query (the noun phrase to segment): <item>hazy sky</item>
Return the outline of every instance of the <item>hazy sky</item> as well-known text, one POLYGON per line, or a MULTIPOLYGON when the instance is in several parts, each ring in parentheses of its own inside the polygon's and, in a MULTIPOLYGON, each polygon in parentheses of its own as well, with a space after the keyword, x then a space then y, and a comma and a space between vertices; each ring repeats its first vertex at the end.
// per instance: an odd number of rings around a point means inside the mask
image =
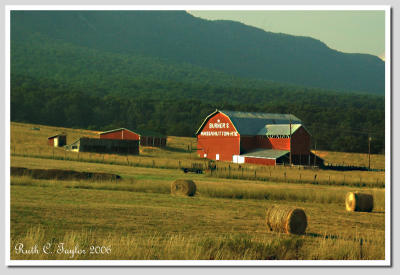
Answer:
POLYGON ((219 19, 239 21, 245 24, 261 28, 267 31, 284 33, 288 34, 313 37, 323 42, 333 49, 348 53, 366 53, 375 55, 384 58, 385 48, 385 11, 189 11, 192 15, 203 18, 212 20, 219 19))

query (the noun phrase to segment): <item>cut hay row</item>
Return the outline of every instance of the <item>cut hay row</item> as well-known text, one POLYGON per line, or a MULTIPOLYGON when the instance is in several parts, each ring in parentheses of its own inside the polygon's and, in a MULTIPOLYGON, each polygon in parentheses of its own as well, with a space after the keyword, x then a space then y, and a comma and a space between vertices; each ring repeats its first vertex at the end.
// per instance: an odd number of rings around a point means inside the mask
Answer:
POLYGON ((347 193, 345 201, 346 205, 346 211, 350 211, 371 212, 373 208, 373 196, 370 194, 355 192, 351 192, 347 193))
POLYGON ((122 178, 119 175, 107 173, 91 172, 81 172, 72 170, 52 169, 30 169, 22 167, 11 167, 10 171, 12 176, 29 176, 34 179, 44 179, 67 180, 91 180, 98 181, 106 180, 108 181, 122 178))
POLYGON ((305 212, 301 209, 296 208, 292 207, 282 206, 278 206, 274 205, 276 206, 272 206, 266 210, 266 219, 267 227, 272 231, 285 233, 298 234, 304 234, 307 226, 307 218, 305 212))
POLYGON ((176 179, 171 185, 171 194, 175 195, 194 196, 196 192, 196 187, 195 183, 191 180, 176 179))

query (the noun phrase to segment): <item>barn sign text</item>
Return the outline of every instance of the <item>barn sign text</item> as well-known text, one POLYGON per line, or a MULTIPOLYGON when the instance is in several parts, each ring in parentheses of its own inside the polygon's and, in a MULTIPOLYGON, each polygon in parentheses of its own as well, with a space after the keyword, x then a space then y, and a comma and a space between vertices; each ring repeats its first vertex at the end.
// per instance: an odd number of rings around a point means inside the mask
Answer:
POLYGON ((212 129, 216 129, 229 128, 229 123, 209 123, 209 128, 212 129))
POLYGON ((236 132, 220 131, 203 131, 202 133, 201 131, 201 136, 232 136, 230 137, 234 136, 238 136, 238 133, 236 132))
POLYGON ((208 127, 211 131, 205 131, 201 132, 201 135, 204 136, 223 136, 227 137, 238 136, 238 133, 235 131, 229 131, 233 128, 230 128, 230 124, 228 123, 221 123, 219 119, 217 122, 218 123, 210 123, 209 122, 208 127), (229 129, 228 131, 219 131, 215 131, 218 129, 229 129))

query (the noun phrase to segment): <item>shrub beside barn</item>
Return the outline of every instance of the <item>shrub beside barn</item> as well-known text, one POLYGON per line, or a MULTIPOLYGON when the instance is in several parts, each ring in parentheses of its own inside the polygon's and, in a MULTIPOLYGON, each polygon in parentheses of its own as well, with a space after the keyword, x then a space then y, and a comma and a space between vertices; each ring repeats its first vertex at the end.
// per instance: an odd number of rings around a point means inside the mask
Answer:
POLYGON ((303 125, 301 120, 295 116, 290 114, 279 114, 257 113, 217 110, 207 116, 196 133, 197 139, 198 153, 200 157, 216 160, 229 161, 236 163, 248 163, 268 165, 273 165, 290 163, 301 165, 323 165, 323 160, 311 152, 311 135, 303 125))

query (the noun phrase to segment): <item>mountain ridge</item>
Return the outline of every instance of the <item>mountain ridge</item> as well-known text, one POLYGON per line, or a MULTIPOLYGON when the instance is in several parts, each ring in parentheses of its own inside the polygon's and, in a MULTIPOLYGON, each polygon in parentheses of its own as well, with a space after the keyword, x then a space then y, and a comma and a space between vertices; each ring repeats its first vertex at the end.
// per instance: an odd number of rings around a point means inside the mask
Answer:
POLYGON ((331 49, 323 42, 312 38, 269 32, 237 22, 222 20, 213 21, 201 19, 182 11, 12 11, 11 20, 11 45, 21 43, 28 34, 38 32, 52 39, 58 39, 71 44, 114 53, 134 54, 160 58, 178 63, 188 63, 192 65, 242 78, 262 79, 274 82, 336 90, 359 91, 384 95, 384 62, 372 55, 344 53, 331 49))

